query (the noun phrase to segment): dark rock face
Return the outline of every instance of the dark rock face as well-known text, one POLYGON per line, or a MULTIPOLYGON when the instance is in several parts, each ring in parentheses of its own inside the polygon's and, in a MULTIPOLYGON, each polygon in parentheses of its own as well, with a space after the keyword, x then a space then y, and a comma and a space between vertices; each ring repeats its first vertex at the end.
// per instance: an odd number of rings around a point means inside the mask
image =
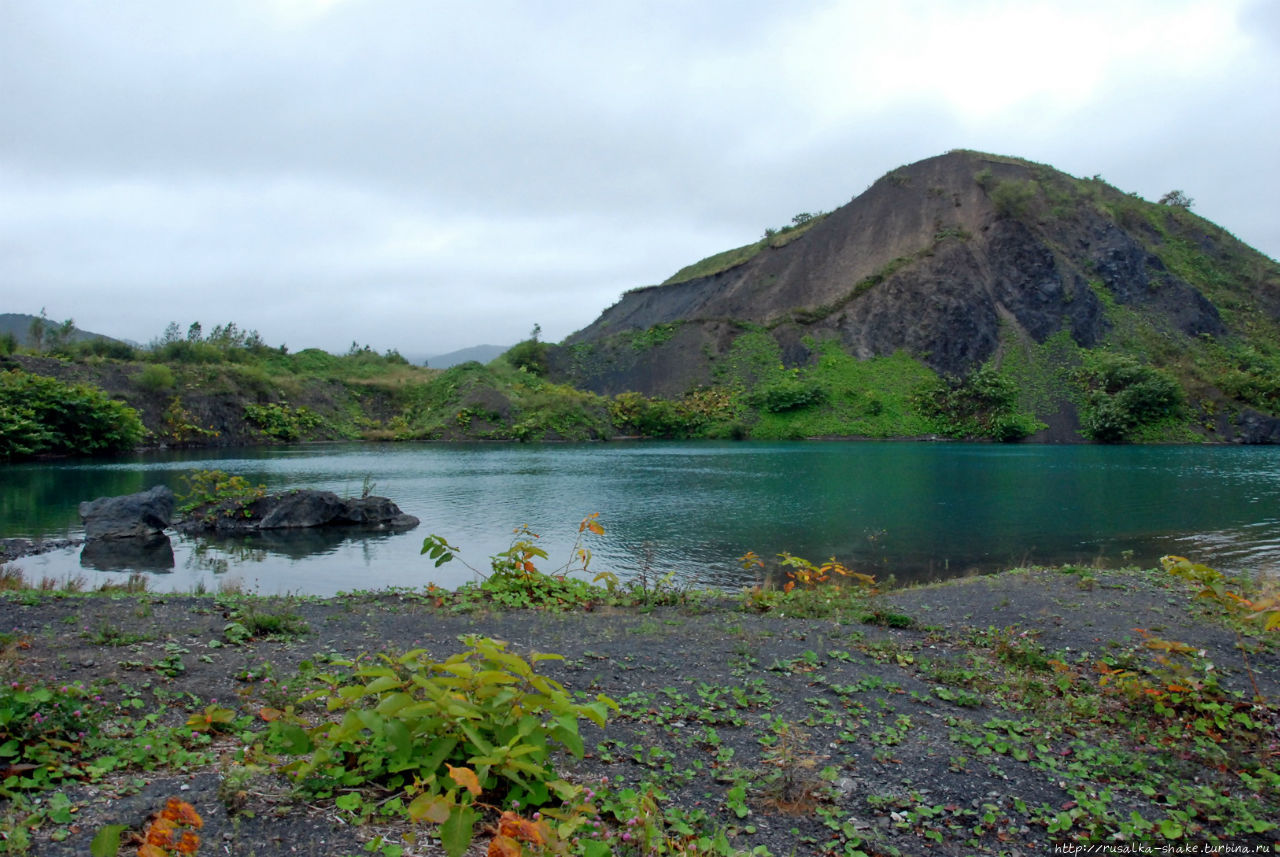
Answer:
POLYGON ((80 503, 79 513, 84 523, 86 540, 151 537, 161 533, 168 527, 173 516, 176 501, 173 493, 167 486, 156 486, 148 491, 129 495, 97 499, 80 503))
MULTIPOLYGON (((864 360, 905 350, 941 374, 963 377, 998 354, 1009 338, 1041 343, 1063 330, 1082 348, 1104 343, 1114 324, 1114 303, 1175 336, 1232 335, 1214 303, 1161 259, 1173 240, 1190 243, 1215 259, 1224 258, 1226 238, 1212 239, 1197 223, 1173 217, 1165 234, 1121 192, 1104 184, 1073 179, 1044 166, 962 150, 897 169, 790 241, 763 244, 730 267, 670 284, 630 290, 594 322, 549 351, 550 377, 607 395, 632 390, 650 395, 679 396, 695 385, 712 383, 717 360, 728 352, 735 327, 769 330, 782 348, 784 366, 802 365, 811 354, 803 339, 837 339, 847 353, 864 360), (679 321, 679 334, 652 347, 631 349, 624 334, 679 321), (1029 193, 1024 206, 1005 206, 995 192, 1005 185, 1029 193)), ((1255 291, 1263 311, 1280 306, 1280 289, 1259 272, 1255 291)))
POLYGON ((332 492, 307 490, 296 490, 264 497, 244 506, 233 504, 221 504, 199 510, 197 514, 179 525, 181 531, 191 533, 239 533, 335 526, 357 527, 368 530, 406 530, 417 526, 420 519, 403 513, 394 502, 384 497, 371 497, 342 499, 332 492))
POLYGON ((1245 408, 1240 413, 1236 426, 1236 440, 1241 443, 1250 444, 1280 444, 1280 418, 1269 416, 1250 408, 1245 408))

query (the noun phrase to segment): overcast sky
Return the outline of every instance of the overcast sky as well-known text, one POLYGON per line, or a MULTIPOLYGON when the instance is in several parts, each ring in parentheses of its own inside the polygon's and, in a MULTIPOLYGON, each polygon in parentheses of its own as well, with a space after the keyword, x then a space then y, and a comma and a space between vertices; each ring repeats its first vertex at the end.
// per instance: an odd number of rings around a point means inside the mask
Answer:
POLYGON ((40 313, 99 332, 147 343, 171 321, 256 328, 269 344, 343 351, 353 342, 418 355, 523 339, 536 322, 552 342, 586 325, 627 288, 655 283, 703 256, 755 240, 796 213, 837 208, 894 167, 961 147, 1029 158, 1154 199, 1177 187, 1195 199, 1194 210, 1276 259, 1280 254, 1280 3, 1271 0, 821 2, 812 0, 426 2, 422 0, 82 0, 0 0, 0 312, 40 313))

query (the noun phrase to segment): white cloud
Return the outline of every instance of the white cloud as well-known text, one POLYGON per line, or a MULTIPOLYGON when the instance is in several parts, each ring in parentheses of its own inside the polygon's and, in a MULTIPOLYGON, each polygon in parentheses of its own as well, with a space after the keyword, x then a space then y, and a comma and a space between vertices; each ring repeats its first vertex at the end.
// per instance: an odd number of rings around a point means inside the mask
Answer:
POLYGON ((251 0, 230 4, 13 0, 0 13, 0 310, 72 315, 88 327, 145 341, 171 320, 234 321, 275 341, 342 349, 353 339, 376 346, 438 350, 521 338, 536 320, 553 339, 587 323, 627 287, 657 282, 698 257, 752 240, 798 211, 836 207, 895 166, 961 146, 1028 157, 1152 196, 1179 186, 1197 199, 1197 210, 1276 256, 1280 230, 1270 212, 1280 189, 1271 150, 1280 122, 1280 20, 1272 5, 1223 2, 836 2, 574 3, 251 0))

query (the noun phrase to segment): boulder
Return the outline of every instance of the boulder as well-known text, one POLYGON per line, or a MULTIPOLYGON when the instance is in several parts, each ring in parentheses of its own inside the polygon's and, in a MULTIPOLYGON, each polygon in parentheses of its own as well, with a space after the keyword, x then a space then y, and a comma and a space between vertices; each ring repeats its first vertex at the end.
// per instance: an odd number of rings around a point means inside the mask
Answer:
POLYGON ((150 537, 163 532, 172 519, 176 501, 173 493, 167 486, 157 486, 147 491, 128 495, 103 498, 82 502, 79 506, 79 513, 84 524, 86 540, 150 537))
POLYGON ((246 505, 231 502, 204 508, 178 527, 187 533, 239 533, 286 530, 333 526, 345 526, 381 530, 401 530, 416 527, 420 519, 404 514, 389 498, 373 497, 342 499, 332 492, 301 489, 262 497, 246 505))
POLYGON ((402 512, 395 503, 388 498, 376 496, 370 496, 361 498, 351 498, 344 501, 343 509, 340 515, 340 523, 383 529, 411 529, 419 524, 419 519, 402 512))
POLYGON ((258 502, 267 508, 254 510, 259 516, 256 529, 287 529, 323 526, 333 523, 340 515, 344 507, 342 500, 334 492, 299 490, 277 495, 271 495, 258 502))

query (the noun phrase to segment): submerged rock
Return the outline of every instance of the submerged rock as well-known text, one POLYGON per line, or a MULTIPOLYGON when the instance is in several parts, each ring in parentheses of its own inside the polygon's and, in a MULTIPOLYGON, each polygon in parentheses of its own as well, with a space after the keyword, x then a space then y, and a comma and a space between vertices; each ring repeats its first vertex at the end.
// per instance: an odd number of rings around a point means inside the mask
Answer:
POLYGON ((86 540, 152 537, 163 532, 170 524, 175 506, 175 496, 167 486, 157 486, 149 490, 129 495, 101 498, 79 504, 79 513, 84 524, 86 540))

